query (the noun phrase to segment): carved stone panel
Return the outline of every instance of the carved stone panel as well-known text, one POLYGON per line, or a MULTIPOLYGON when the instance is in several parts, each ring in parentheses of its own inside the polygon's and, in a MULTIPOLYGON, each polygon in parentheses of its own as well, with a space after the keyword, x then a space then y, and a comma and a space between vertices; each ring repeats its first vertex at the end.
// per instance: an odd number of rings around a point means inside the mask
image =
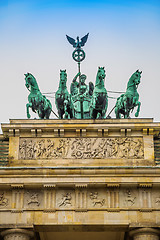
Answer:
POLYGON ((10 206, 10 202, 9 199, 10 201, 9 197, 5 191, 0 191, 0 209, 8 208, 10 206))
POLYGON ((88 194, 88 207, 91 208, 95 209, 99 208, 103 208, 107 206, 106 192, 104 190, 95 188, 96 189, 91 189, 93 188, 89 189, 88 194))
POLYGON ((134 208, 139 207, 139 198, 137 189, 133 188, 124 188, 124 189, 120 191, 120 195, 119 200, 120 198, 120 204, 122 208, 134 208))
POLYGON ((157 209, 160 209, 160 188, 158 187, 154 188, 152 190, 152 196, 151 194, 152 200, 152 206, 157 209))
POLYGON ((56 208, 61 209, 74 209, 75 207, 75 193, 74 191, 69 189, 70 190, 61 190, 57 192, 56 197, 56 208))
POLYGON ((124 137, 122 138, 32 138, 34 139, 26 138, 21 138, 19 146, 19 159, 52 159, 56 158, 56 159, 60 158, 81 159, 97 159, 114 158, 143 159, 144 155, 143 138, 132 138, 124 137))
POLYGON ((43 193, 40 191, 33 190, 29 190, 25 192, 25 196, 24 203, 26 209, 36 209, 43 208, 43 193))

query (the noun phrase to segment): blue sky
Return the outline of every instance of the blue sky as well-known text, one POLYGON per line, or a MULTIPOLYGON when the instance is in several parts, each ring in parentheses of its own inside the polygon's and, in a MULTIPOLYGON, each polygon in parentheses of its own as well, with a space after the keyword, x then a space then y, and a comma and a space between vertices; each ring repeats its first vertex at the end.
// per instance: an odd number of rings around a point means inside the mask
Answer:
MULTIPOLYGON (((107 90, 124 91, 128 80, 132 73, 138 69, 143 71, 141 83, 139 87, 140 100, 142 103, 140 117, 154 117, 155 121, 160 121, 159 102, 159 85, 160 73, 159 69, 160 61, 160 1, 156 0, 136 1, 79 0, 75 1, 63 0, 56 1, 52 0, 16 0, 0 0, 0 30, 1 34, 0 41, 1 52, 0 57, 1 86, 0 103, 1 115, 0 122, 7 122, 9 118, 26 118, 26 112, 25 105, 27 101, 28 92, 24 85, 24 73, 31 72, 36 78, 42 92, 56 91, 58 86, 60 69, 67 69, 68 77, 68 89, 73 78, 77 72, 77 66, 71 56, 73 49, 66 39, 65 34, 75 38, 78 35, 82 37, 89 32, 89 38, 84 48, 86 54, 86 58, 82 64, 82 72, 86 74, 89 81, 95 82, 96 71, 98 66, 104 66, 107 72, 106 83, 107 90)), ((115 105, 115 100, 109 100, 108 112, 115 105)), ((53 107, 55 99, 51 99, 53 107)))

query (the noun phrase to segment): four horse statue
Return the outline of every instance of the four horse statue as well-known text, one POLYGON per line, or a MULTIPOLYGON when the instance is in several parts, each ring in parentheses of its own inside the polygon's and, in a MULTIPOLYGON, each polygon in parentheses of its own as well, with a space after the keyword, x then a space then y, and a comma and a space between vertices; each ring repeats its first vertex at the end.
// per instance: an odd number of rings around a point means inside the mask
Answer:
POLYGON ((49 119, 50 113, 51 115, 52 107, 52 106, 49 100, 43 95, 42 94, 39 89, 37 82, 35 78, 31 73, 24 74, 25 76, 25 85, 29 91, 30 93, 28 97, 28 99, 29 103, 26 104, 27 112, 27 118, 30 118, 31 116, 29 112, 29 108, 31 108, 33 112, 38 113, 40 119, 49 119))
POLYGON ((139 99, 139 95, 137 91, 138 85, 140 84, 140 80, 142 71, 137 70, 135 73, 133 73, 129 80, 127 85, 127 89, 125 93, 120 96, 117 100, 116 104, 115 109, 116 118, 121 118, 121 113, 124 117, 125 118, 129 118, 130 113, 131 109, 133 112, 134 107, 138 106, 137 109, 136 114, 135 112, 135 117, 138 117, 140 109, 141 102, 140 104, 139 99))
MULTIPOLYGON (((96 78, 95 86, 91 81, 88 86, 85 82, 86 78, 85 74, 78 73, 73 80, 71 84, 71 93, 68 92, 66 82, 67 84, 67 75, 66 70, 60 70, 60 76, 59 87, 55 95, 55 101, 58 112, 58 117, 61 119, 104 119, 108 106, 108 95, 104 83, 106 75, 104 67, 99 67, 96 78), (79 81, 76 80, 79 79, 79 81)), ((130 118, 130 113, 137 105, 137 110, 134 117, 138 117, 140 109, 139 95, 137 91, 138 86, 140 82, 141 73, 138 69, 130 78, 127 85, 127 89, 125 93, 118 97, 116 102, 115 109, 116 118, 121 118, 121 114, 125 118, 130 118)), ((37 112, 40 119, 49 119, 51 112, 55 113, 53 112, 51 103, 40 91, 37 82, 35 78, 31 73, 25 74, 25 85, 30 92, 28 99, 29 103, 26 104, 27 110, 27 117, 30 118, 29 108, 31 108, 33 112, 37 112)))
POLYGON ((67 75, 66 70, 60 70, 60 78, 59 87, 55 95, 55 101, 58 112, 59 118, 62 119, 63 119, 63 115, 65 119, 72 118, 73 118, 72 109, 72 105, 70 95, 67 89, 66 83, 67 81, 67 75))
POLYGON ((105 72, 104 67, 99 67, 98 70, 97 74, 96 79, 95 87, 93 93, 92 102, 90 108, 91 109, 90 114, 91 118, 95 119, 98 118, 104 118, 105 114, 107 110, 108 104, 108 97, 106 88, 104 86, 104 80, 106 75, 105 72))

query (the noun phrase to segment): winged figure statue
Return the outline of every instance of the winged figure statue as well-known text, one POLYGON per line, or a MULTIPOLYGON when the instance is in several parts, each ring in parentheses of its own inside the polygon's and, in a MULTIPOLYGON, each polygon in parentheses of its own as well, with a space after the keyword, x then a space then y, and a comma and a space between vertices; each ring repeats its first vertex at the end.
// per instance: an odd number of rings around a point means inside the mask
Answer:
POLYGON ((78 47, 79 49, 84 46, 87 41, 89 33, 87 34, 83 37, 82 37, 80 42, 78 35, 77 38, 77 42, 76 40, 72 38, 67 35, 66 36, 68 41, 72 46, 73 44, 73 47, 77 49, 78 47))

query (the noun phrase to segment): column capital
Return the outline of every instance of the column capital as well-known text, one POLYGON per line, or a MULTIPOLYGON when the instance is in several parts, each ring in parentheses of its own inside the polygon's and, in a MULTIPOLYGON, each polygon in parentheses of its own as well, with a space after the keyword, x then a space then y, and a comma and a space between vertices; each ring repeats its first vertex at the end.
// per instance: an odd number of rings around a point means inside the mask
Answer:
POLYGON ((23 236, 23 239, 26 240, 27 240, 33 237, 34 235, 35 234, 31 231, 24 229, 18 229, 14 228, 16 229, 11 229, 5 230, 0 233, 3 238, 4 236, 4 239, 9 239, 7 240, 14 239, 15 236, 20 235, 18 236, 23 236))
POLYGON ((159 230, 152 228, 136 228, 138 229, 131 230, 129 233, 130 236, 133 237, 140 235, 154 235, 159 236, 160 232, 160 230, 159 230))

